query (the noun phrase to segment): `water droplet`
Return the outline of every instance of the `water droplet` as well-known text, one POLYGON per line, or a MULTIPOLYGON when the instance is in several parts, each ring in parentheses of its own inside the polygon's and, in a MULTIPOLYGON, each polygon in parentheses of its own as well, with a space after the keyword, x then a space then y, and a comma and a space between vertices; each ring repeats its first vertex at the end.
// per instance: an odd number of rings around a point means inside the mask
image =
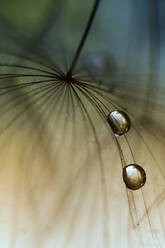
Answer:
POLYGON ((125 166, 123 169, 123 179, 128 189, 136 190, 140 188, 145 184, 146 180, 146 174, 143 168, 140 166, 136 164, 132 164, 125 166))
POLYGON ((115 134, 116 135, 120 136, 128 132, 131 126, 131 122, 129 117, 128 116, 125 112, 119 110, 115 110, 115 111, 110 112, 107 119, 112 129, 115 134))

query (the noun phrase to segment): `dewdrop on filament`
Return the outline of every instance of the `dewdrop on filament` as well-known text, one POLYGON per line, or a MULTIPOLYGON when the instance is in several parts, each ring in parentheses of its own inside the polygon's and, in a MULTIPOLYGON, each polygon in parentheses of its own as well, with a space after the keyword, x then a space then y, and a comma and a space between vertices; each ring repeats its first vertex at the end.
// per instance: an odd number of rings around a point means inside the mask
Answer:
POLYGON ((136 164, 132 164, 125 166, 123 169, 123 179, 126 185, 126 187, 132 190, 137 190, 144 186, 144 185, 146 181, 146 174, 143 168, 140 166, 136 164))
POLYGON ((130 130, 131 124, 130 118, 128 116, 125 112, 119 110, 115 110, 111 112, 110 112, 107 117, 107 120, 112 130, 116 136, 120 136, 126 133, 130 130))

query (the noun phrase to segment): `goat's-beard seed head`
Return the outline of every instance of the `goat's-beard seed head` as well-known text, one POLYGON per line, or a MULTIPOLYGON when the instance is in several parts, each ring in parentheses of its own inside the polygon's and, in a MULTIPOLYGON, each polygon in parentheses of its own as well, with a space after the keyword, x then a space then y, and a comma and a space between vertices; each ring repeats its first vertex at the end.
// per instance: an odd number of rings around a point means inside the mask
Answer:
MULTIPOLYGON (((33 247, 54 248, 109 247, 155 247, 159 244, 164 245, 163 229, 164 221, 164 131, 164 87, 157 78, 158 73, 153 55, 157 47, 152 44, 147 45, 151 52, 149 69, 145 75, 140 75, 146 72, 145 57, 146 41, 138 40, 139 31, 136 33, 133 26, 133 40, 126 37, 129 22, 133 25, 133 21, 139 23, 135 12, 131 12, 134 16, 129 20, 126 15, 114 15, 114 5, 119 8, 117 0, 110 7, 102 10, 98 14, 91 33, 85 46, 72 78, 66 78, 66 73, 73 58, 73 51, 77 46, 82 18, 78 17, 69 30, 67 21, 71 17, 66 17, 67 3, 58 13, 63 14, 58 20, 57 11, 44 30, 33 25, 33 32, 30 24, 25 27, 23 23, 15 23, 16 29, 4 21, 0 22, 1 38, 0 49, 3 53, 0 57, 0 140, 1 166, 0 179, 0 200, 2 221, 0 225, 0 243, 9 247, 33 247), (124 166, 140 164, 144 171, 140 168, 141 181, 139 186, 146 185, 138 190, 128 190, 122 178, 122 174, 124 166), (111 129, 106 117, 115 110, 120 110, 125 121, 124 131, 111 119, 111 129), (31 38, 36 31, 35 39, 26 40, 25 34, 29 34, 29 29, 31 38), (89 60, 88 51, 99 55, 89 60), (119 28, 121 22, 121 32, 113 32, 119 28), (145 184, 144 170, 148 178, 145 184), (38 35, 38 30, 45 31, 38 35), (135 43, 145 47, 134 46, 135 43), (110 10, 113 14, 108 18, 110 10), (106 17, 100 23, 101 17, 106 17), (104 35, 100 30, 106 30, 104 35), (115 59, 110 58, 112 53, 115 59), (110 31, 112 22, 114 26, 110 31), (127 42, 129 52, 127 53, 127 42), (131 56, 133 60, 129 63, 131 56), (113 135, 118 132, 118 136, 113 135)), ((146 20, 142 19, 144 27, 136 26, 147 35, 145 28, 146 20)), ((11 11, 6 11, 8 17, 12 21, 11 11)), ((142 0, 134 4, 142 7, 142 0)), ((139 13, 143 15, 144 11, 149 9, 145 7, 139 13)), ((73 9, 70 13, 83 13, 73 9)), ((72 5, 69 0, 68 6, 72 10, 72 5)), ((87 9, 86 1, 81 1, 87 9)), ((128 4, 121 4, 123 9, 128 4)), ((21 5, 25 1, 19 1, 21 5)), ((1 7, 0 13, 4 11, 1 7)), ((54 3, 61 3, 61 0, 54 3)))

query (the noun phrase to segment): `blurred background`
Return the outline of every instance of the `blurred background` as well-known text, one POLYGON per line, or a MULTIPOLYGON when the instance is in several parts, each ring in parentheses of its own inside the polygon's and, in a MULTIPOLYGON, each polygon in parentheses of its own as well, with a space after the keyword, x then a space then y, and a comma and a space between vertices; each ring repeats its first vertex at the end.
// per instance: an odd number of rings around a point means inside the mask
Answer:
MULTIPOLYGON (((142 247, 164 248, 165 217, 164 212, 165 166, 164 168, 165 136, 164 96, 165 90, 164 83, 165 71, 164 20, 165 4, 164 0, 110 0, 101 0, 100 5, 74 72, 81 79, 90 81, 98 86, 105 86, 109 93, 100 92, 125 109, 130 114, 132 122, 132 129, 128 135, 129 142, 137 162, 143 166, 147 173, 147 182, 143 191, 133 192, 126 190, 121 178, 121 172, 120 157, 113 136, 104 122, 99 119, 98 114, 85 97, 80 96, 94 123, 92 128, 91 122, 85 120, 82 110, 74 97, 70 103, 61 91, 55 94, 55 104, 52 113, 52 120, 48 119, 50 105, 45 102, 39 102, 24 114, 24 108, 35 101, 35 97, 28 88, 15 91, 8 91, 9 87, 24 85, 42 78, 41 72, 33 71, 34 67, 49 73, 57 66, 64 72, 68 70, 77 48, 92 8, 94 1, 60 0, 39 0, 35 1, 15 0, 1 0, 0 17, 0 30, 1 34, 0 45, 0 109, 1 123, 0 136, 1 169, 0 178, 0 243, 3 248, 55 248, 79 248, 83 247, 98 248, 137 248, 142 247), (99 169, 100 164, 104 164, 106 185, 102 189, 101 178, 99 169), (10 78, 21 73, 31 76, 20 78, 10 78), (13 99, 17 99, 23 94, 27 97, 15 103, 13 99), (97 142, 101 153, 101 162, 100 162, 97 142), (15 67, 14 65, 28 66, 28 68, 15 67), (21 116, 21 121, 16 120, 17 115, 21 116), (92 133, 94 128, 97 136, 92 133)), ((131 163, 131 156, 125 141, 121 137, 120 144, 127 163, 131 163)), ((104 102, 109 109, 113 108, 109 103, 104 102)))

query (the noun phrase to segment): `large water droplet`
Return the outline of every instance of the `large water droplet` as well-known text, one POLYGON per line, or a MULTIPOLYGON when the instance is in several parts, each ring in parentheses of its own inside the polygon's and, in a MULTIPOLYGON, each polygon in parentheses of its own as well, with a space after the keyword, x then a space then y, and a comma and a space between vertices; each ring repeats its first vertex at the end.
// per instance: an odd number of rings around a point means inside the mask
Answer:
POLYGON ((120 136, 128 132, 131 126, 131 122, 129 117, 128 116, 125 112, 119 110, 115 110, 115 111, 110 112, 107 119, 112 129, 115 134, 116 135, 120 136))
POLYGON ((145 184, 146 180, 146 174, 143 168, 140 166, 136 164, 132 164, 125 166, 123 169, 123 179, 128 189, 136 190, 140 188, 145 184))

